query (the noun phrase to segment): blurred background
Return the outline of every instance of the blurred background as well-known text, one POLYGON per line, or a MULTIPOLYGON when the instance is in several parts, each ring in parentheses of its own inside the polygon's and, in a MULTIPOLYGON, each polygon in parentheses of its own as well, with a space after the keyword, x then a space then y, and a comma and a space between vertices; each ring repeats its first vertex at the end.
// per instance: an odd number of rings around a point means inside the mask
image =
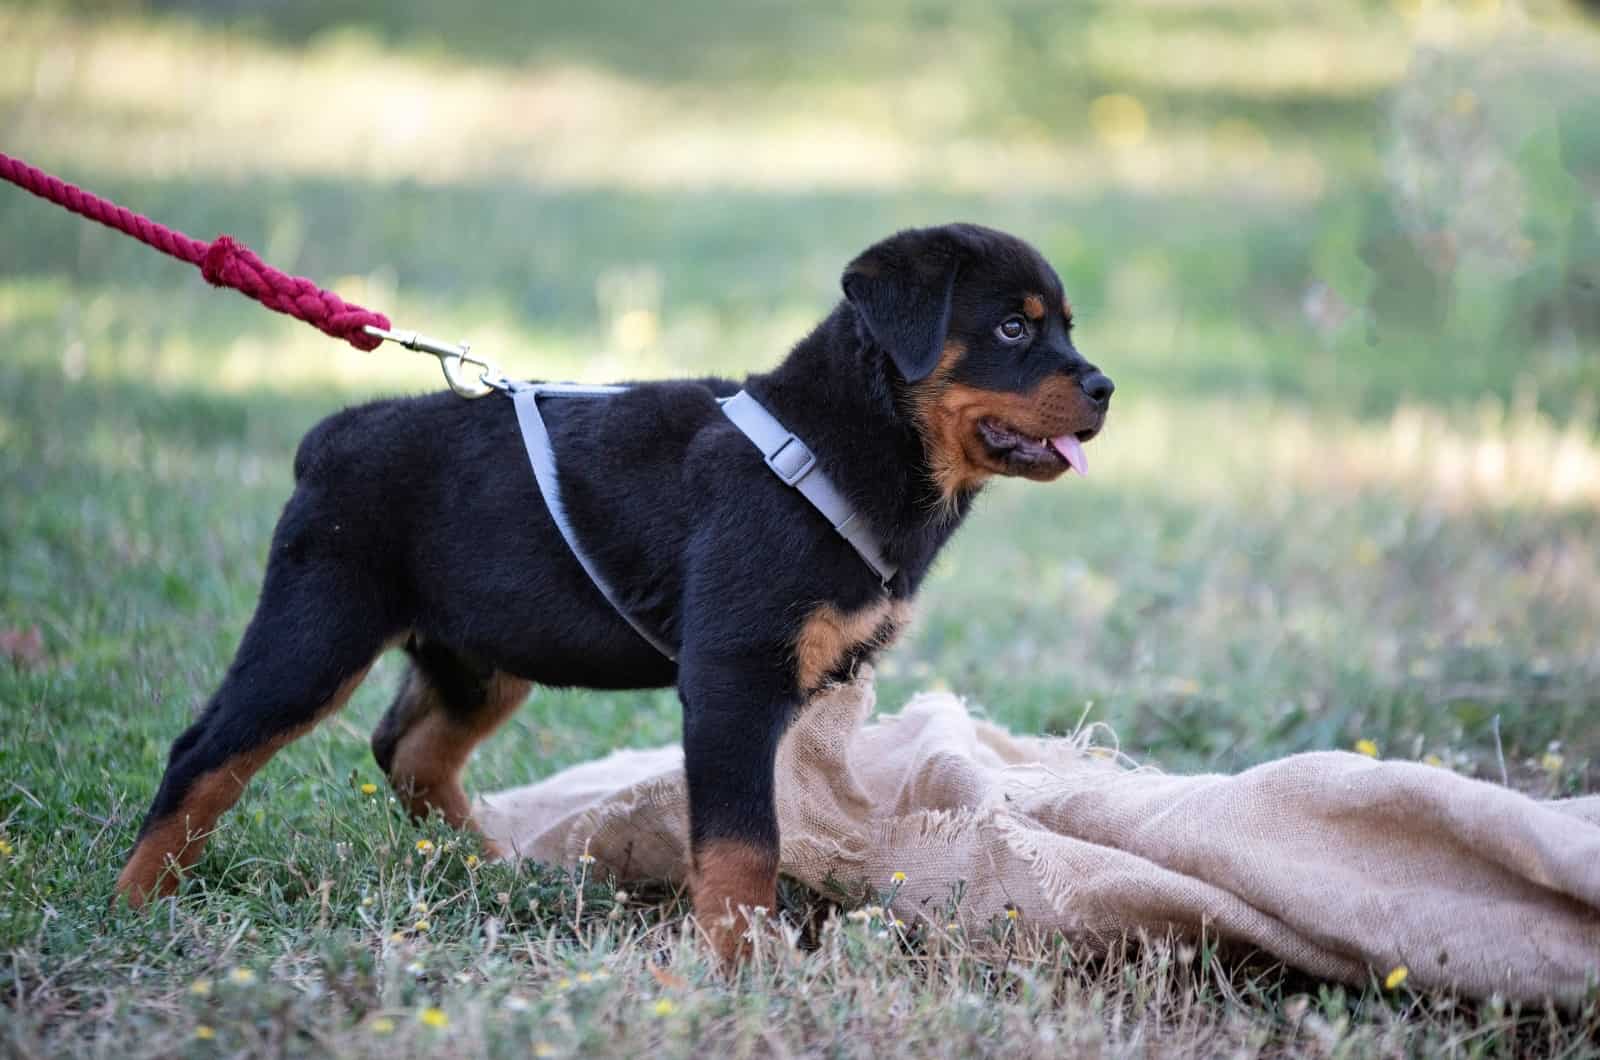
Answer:
MULTIPOLYGON (((517 375, 593 380, 755 370, 771 364, 833 304, 843 263, 896 227, 962 219, 1010 229, 1036 243, 1062 274, 1077 312, 1079 346, 1119 383, 1089 480, 991 488, 931 581, 915 631, 879 667, 885 709, 920 687, 949 686, 1009 726, 1057 733, 1104 721, 1132 754, 1174 768, 1234 769, 1291 750, 1355 746, 1499 777, 1496 728, 1513 781, 1543 792, 1591 789, 1600 737, 1600 208, 1600 30, 1580 7, 1549 0, 963 2, 820 2, 200 1, 0 5, 0 148, 200 238, 232 233, 271 261, 429 334, 466 338, 517 375)), ((168 741, 217 680, 250 613, 298 435, 343 403, 439 386, 433 362, 402 351, 364 355, 200 281, 194 271, 11 188, 0 186, 0 636, 0 705, 18 733, 51 718, 53 755, 101 765, 84 783, 147 796, 168 741)), ((607 748, 674 739, 678 712, 671 693, 603 697, 543 691, 475 766, 477 785, 520 782, 607 748)), ((370 769, 363 740, 395 680, 393 662, 296 762, 370 769)), ((21 736, 0 754, 50 772, 21 736)))

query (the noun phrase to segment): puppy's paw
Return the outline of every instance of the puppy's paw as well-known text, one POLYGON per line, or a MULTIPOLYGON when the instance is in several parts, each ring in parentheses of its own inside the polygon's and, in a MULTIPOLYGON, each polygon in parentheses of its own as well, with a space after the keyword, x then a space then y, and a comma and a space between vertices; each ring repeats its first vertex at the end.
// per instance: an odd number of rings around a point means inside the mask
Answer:
POLYGON ((765 906, 745 907, 719 915, 696 916, 696 924, 703 942, 715 956, 723 974, 730 977, 760 954, 762 964, 774 953, 790 947, 792 941, 765 906))
POLYGON ((691 883, 695 920, 726 970, 735 967, 751 954, 750 933, 753 927, 768 923, 768 911, 776 909, 777 851, 734 840, 718 840, 707 843, 696 851, 691 883))

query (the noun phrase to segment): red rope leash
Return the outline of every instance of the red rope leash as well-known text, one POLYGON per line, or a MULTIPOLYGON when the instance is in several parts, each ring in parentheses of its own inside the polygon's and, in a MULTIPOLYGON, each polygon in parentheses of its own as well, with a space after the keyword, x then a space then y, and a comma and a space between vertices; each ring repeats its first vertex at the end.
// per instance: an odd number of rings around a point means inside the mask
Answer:
POLYGON ((0 153, 0 177, 38 196, 130 236, 166 254, 200 268, 205 280, 216 286, 233 288, 273 310, 295 317, 362 350, 374 350, 383 340, 362 331, 367 324, 388 330, 391 323, 386 316, 347 302, 304 278, 289 275, 267 265, 247 247, 224 234, 208 245, 56 178, 21 161, 0 153))

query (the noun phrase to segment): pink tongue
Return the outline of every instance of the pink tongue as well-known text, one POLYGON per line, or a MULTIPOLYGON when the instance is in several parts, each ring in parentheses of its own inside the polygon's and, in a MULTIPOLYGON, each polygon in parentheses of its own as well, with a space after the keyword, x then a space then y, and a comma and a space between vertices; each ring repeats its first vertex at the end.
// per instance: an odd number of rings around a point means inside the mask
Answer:
POLYGON ((1085 453, 1081 443, 1075 436, 1068 434, 1050 440, 1050 444, 1068 463, 1071 468, 1081 477, 1087 475, 1087 462, 1085 453))

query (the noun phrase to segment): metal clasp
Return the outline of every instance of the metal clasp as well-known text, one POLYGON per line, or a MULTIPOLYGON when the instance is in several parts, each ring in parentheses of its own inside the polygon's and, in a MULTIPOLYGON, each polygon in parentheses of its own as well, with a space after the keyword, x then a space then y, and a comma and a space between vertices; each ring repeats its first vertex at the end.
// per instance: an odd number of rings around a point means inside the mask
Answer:
POLYGON ((397 343, 409 349, 435 356, 439 360, 442 371, 450 389, 459 396, 470 399, 481 397, 498 390, 509 390, 508 381, 493 362, 472 355, 468 343, 453 344, 434 339, 414 331, 388 330, 369 325, 363 327, 365 333, 383 340, 397 343), (468 364, 477 366, 478 371, 475 379, 465 370, 468 364))

